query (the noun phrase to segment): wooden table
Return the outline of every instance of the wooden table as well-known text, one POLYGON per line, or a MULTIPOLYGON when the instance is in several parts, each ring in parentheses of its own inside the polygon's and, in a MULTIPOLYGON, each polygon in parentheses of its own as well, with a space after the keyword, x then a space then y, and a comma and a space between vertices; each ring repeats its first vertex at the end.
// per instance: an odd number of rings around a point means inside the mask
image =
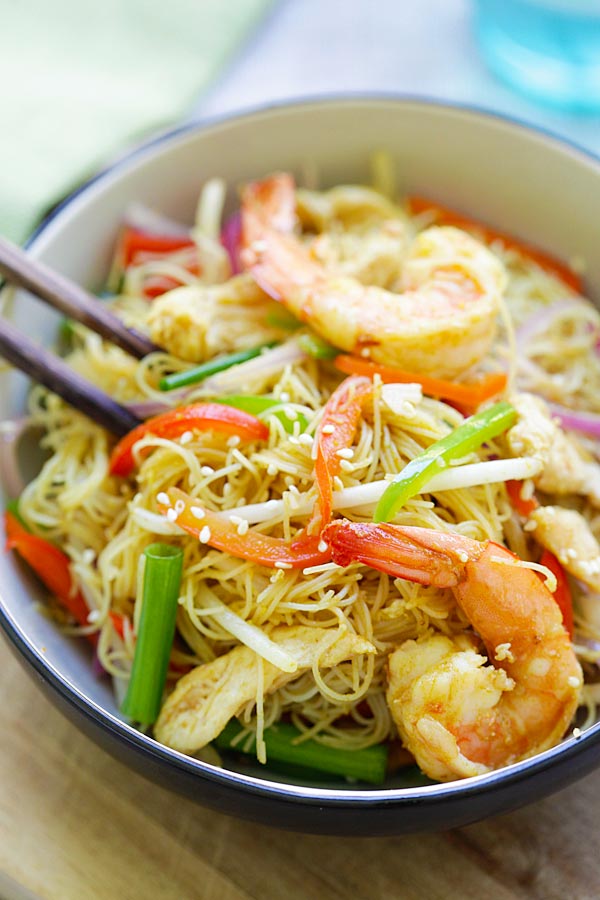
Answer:
POLYGON ((334 838, 294 835, 239 821, 202 809, 149 784, 97 748, 50 706, 0 639, 0 665, 4 699, 0 711, 0 894, 3 900, 55 900, 194 900, 281 900, 383 900, 388 898, 446 900, 489 897, 499 900, 514 898, 585 900, 600 897, 600 771, 557 795, 513 814, 442 834, 389 838, 334 838))

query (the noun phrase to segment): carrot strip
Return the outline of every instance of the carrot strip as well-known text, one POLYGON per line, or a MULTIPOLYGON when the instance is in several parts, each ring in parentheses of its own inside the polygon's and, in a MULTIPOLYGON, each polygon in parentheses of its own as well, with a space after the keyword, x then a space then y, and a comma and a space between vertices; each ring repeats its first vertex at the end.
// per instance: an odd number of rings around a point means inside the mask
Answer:
POLYGON ((506 482, 506 489, 512 506, 518 514, 525 518, 529 517, 533 511, 539 507, 539 503, 535 496, 524 500, 521 495, 522 485, 521 481, 510 480, 506 482))
POLYGON ((435 202, 421 196, 412 196, 407 199, 410 214, 416 215, 427 212, 433 215, 435 224, 453 226, 467 231, 474 232, 487 244, 491 244, 496 241, 501 242, 506 249, 516 251, 524 257, 534 262, 547 272, 558 278, 576 293, 582 293, 582 280, 569 266, 542 250, 518 239, 504 232, 499 231, 435 202))
MULTIPOLYGON (((228 553, 237 558, 245 559, 268 567, 297 569, 320 564, 330 561, 331 555, 329 549, 319 549, 320 541, 319 536, 309 536, 303 532, 290 541, 262 534, 256 531, 249 531, 244 534, 239 534, 236 526, 229 522, 228 518, 200 507, 195 499, 177 488, 170 488, 167 492, 171 505, 158 503, 159 511, 166 515, 168 509, 174 509, 177 514, 176 523, 188 533, 207 545, 228 553)), ((230 514, 236 513, 234 508, 230 514)))
POLYGON ((557 586, 553 596, 562 614, 564 627, 572 640, 574 632, 574 623, 572 597, 567 577, 563 568, 558 559, 549 550, 544 550, 540 559, 540 564, 547 567, 555 576, 557 581, 557 586))
MULTIPOLYGON (((75 620, 80 625, 85 626, 89 625, 88 616, 89 610, 82 593, 76 589, 70 570, 70 559, 53 544, 33 534, 24 528, 12 513, 5 511, 6 549, 16 551, 29 565, 48 589, 59 601, 64 608, 75 620)), ((94 644, 97 640, 97 634, 86 635, 94 644)))
POLYGON ((319 531, 331 520, 333 509, 333 479, 340 471, 342 458, 338 455, 340 450, 348 449, 352 443, 365 402, 372 394, 373 384, 368 378, 353 376, 342 382, 327 401, 316 435, 315 477, 319 496, 319 503, 314 512, 308 527, 309 534, 319 531))
POLYGON ((366 376, 371 378, 377 373, 384 383, 419 383, 425 393, 472 407, 476 408, 483 402, 503 392, 508 379, 505 373, 494 373, 483 376, 477 381, 466 383, 448 381, 405 371, 350 355, 342 354, 335 358, 334 363, 337 368, 346 373, 366 376))

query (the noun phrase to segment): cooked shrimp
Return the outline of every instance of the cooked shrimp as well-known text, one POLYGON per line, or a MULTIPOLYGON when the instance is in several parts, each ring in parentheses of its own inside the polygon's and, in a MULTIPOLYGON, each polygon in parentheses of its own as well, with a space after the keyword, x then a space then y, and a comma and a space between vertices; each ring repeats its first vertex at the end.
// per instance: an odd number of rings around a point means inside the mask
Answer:
MULTIPOLYGON (((161 743, 186 753, 194 753, 219 735, 229 720, 256 698, 260 677, 258 654, 246 646, 239 646, 210 662, 197 667, 181 678, 163 706, 154 729, 155 736, 161 743)), ((268 662, 263 661, 262 681, 264 694, 271 693, 312 667, 329 668, 359 655, 375 653, 375 648, 368 640, 350 632, 306 626, 279 626, 268 636, 298 664, 294 673, 285 672, 268 662)))
POLYGON ((326 528, 322 537, 330 544, 334 561, 344 566, 357 560, 396 577, 452 590, 458 604, 487 650, 487 658, 479 652, 476 636, 438 636, 404 642, 389 658, 388 704, 403 741, 427 775, 441 781, 481 774, 524 759, 555 745, 564 734, 576 709, 583 678, 556 602, 540 578, 507 549, 490 541, 478 542, 455 533, 446 534, 423 528, 365 524, 336 521, 326 528))
POLYGON ((452 377, 468 369, 485 355, 494 339, 499 300, 506 281, 502 264, 480 243, 456 228, 430 228, 420 233, 408 248, 402 269, 400 294, 330 272, 293 233, 289 212, 294 196, 294 183, 289 175, 275 175, 265 180, 248 185, 243 192, 242 207, 244 261, 255 280, 269 295, 282 302, 300 319, 307 322, 324 338, 345 351, 366 354, 376 361, 442 377, 452 377))

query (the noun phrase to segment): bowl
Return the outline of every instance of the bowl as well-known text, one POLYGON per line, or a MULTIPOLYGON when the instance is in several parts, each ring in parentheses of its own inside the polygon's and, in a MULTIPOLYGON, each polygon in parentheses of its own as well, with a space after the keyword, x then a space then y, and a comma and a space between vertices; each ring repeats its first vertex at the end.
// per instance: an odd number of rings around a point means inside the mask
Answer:
MULTIPOLYGON (((317 171, 321 185, 367 180, 369 156, 381 147, 392 153, 401 191, 426 194, 531 242, 564 259, 581 256, 586 262, 589 293, 600 295, 600 255, 597 251, 596 218, 600 203, 600 164, 596 159, 554 137, 481 111, 395 97, 340 97, 274 106, 200 125, 192 125, 161 135, 110 167, 69 197, 36 232, 29 244, 31 254, 92 289, 103 284, 121 214, 128 201, 140 201, 178 219, 191 222, 200 186, 210 175, 224 176, 230 188, 229 205, 234 206, 236 185, 274 170, 317 171)), ((34 606, 40 587, 10 554, 0 555, 0 624, 17 654, 49 698, 93 741, 154 782, 219 811, 284 828, 319 833, 375 835, 454 827, 512 809, 550 793, 587 773, 600 762, 600 723, 543 754, 487 775, 446 784, 411 782, 400 774, 376 791, 352 785, 285 781, 251 766, 238 771, 220 769, 169 749, 122 721, 107 683, 94 676, 84 643, 62 635, 34 606)), ((58 316, 24 293, 18 295, 14 318, 18 326, 43 344, 53 342, 58 316)), ((8 418, 23 412, 28 383, 21 374, 2 373, 0 418, 8 418)))

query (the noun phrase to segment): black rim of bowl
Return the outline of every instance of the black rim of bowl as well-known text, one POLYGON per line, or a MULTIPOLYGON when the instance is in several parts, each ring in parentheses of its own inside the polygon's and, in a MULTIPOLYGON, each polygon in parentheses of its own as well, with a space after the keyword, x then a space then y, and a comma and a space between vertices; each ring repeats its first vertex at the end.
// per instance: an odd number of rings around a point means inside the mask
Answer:
MULTIPOLYGON (((463 799, 513 786, 551 769, 559 763, 566 764, 578 757, 582 750, 600 747, 600 721, 576 737, 565 738, 561 744, 531 758, 487 774, 459 781, 416 787, 367 789, 304 787, 276 782, 212 766, 168 748, 107 712, 61 675, 30 642, 9 614, 0 596, 0 625, 13 646, 47 685, 54 689, 70 707, 118 740, 135 749, 150 761, 157 762, 166 773, 174 768, 220 785, 275 799, 308 805, 366 808, 384 805, 399 809, 420 805, 438 805, 442 799, 463 799)), ((410 105, 464 113, 468 116, 498 123, 527 135, 541 137, 564 153, 592 165, 600 177, 600 159, 591 152, 548 130, 530 125, 516 118, 468 104, 442 102, 431 98, 385 92, 364 92, 305 97, 265 104, 188 123, 166 130, 140 143, 83 183, 54 208, 29 237, 25 246, 32 247, 49 225, 78 197, 115 172, 125 168, 164 144, 175 143, 195 133, 207 131, 226 123, 247 119, 265 113, 294 108, 360 103, 410 105)))

